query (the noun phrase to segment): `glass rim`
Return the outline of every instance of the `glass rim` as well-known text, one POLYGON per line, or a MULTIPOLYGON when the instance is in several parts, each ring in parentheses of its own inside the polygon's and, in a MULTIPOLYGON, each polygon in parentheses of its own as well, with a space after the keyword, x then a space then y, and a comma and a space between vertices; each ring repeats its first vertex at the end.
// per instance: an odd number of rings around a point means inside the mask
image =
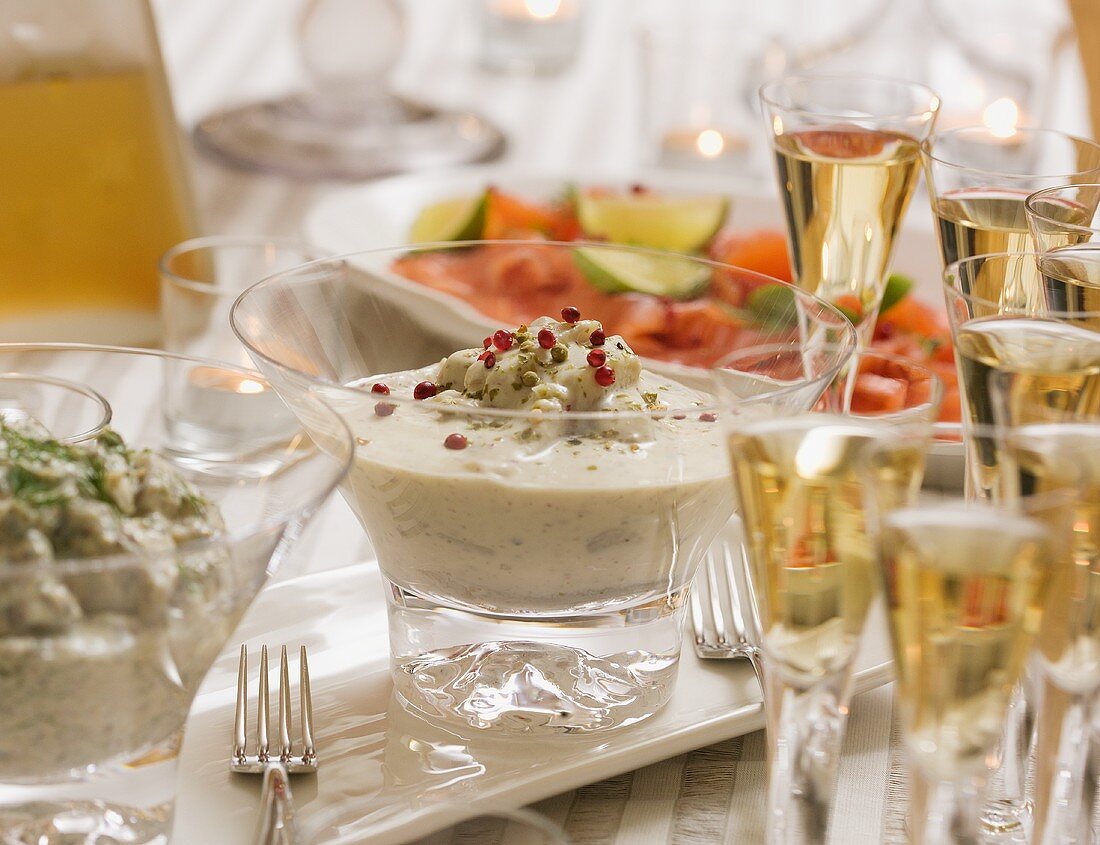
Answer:
POLYGON ((919 118, 929 115, 936 117, 942 104, 942 99, 932 88, 923 83, 897 77, 873 74, 819 74, 796 73, 786 75, 764 82, 758 90, 758 96, 766 106, 782 112, 803 116, 844 120, 893 120, 919 118), (928 103, 924 106, 901 112, 884 112, 855 117, 851 114, 842 114, 826 110, 818 110, 786 105, 777 101, 771 93, 791 84, 814 82, 832 83, 851 82, 865 82, 909 88, 914 91, 924 91, 928 96, 928 103))
MULTIPOLYGON (((91 557, 71 558, 56 558, 46 564, 0 563, 0 578, 13 574, 36 574, 44 571, 54 574, 66 574, 136 568, 181 555, 229 547, 276 528, 292 519, 294 513, 315 509, 331 494, 353 464, 355 455, 354 437, 344 418, 319 397, 314 398, 335 421, 349 453, 342 458, 315 447, 333 461, 338 471, 331 473, 313 494, 304 494, 293 504, 284 504, 275 514, 269 514, 245 527, 236 527, 210 537, 188 542, 168 552, 151 552, 131 551, 91 557)), ((261 374, 227 362, 153 349, 143 349, 93 344, 48 342, 38 343, 0 343, 0 356, 7 354, 61 353, 68 352, 139 356, 166 361, 210 366, 258 379, 270 387, 269 382, 261 374)))
POLYGON ((1071 231, 1084 234, 1100 234, 1100 227, 1095 227, 1057 220, 1044 214, 1037 210, 1035 202, 1046 195, 1053 196, 1059 192, 1067 191, 1081 188, 1093 188, 1100 192, 1100 181, 1054 186, 1037 190, 1027 196, 1024 203, 1026 215, 1057 225, 1062 231, 1071 231))
MULTIPOLYGON (((848 355, 842 367, 838 369, 832 380, 842 376, 844 368, 849 366, 861 358, 875 358, 893 362, 922 372, 928 376, 933 389, 929 399, 917 405, 892 412, 883 412, 879 414, 852 414, 846 411, 843 415, 866 420, 886 419, 893 415, 900 417, 925 407, 939 408, 946 393, 946 386, 941 376, 925 364, 894 353, 886 352, 873 348, 857 349, 848 355)), ((795 351, 799 345, 794 342, 779 342, 747 347, 730 355, 752 355, 783 350, 795 351)), ((756 394, 749 399, 768 399, 789 392, 789 387, 782 390, 756 394)), ((826 341, 813 346, 811 350, 828 349, 841 349, 840 345, 826 341)), ((800 389, 817 380, 809 380, 799 383, 800 389)), ((719 408, 729 409, 729 403, 722 403, 719 408)), ((929 420, 929 425, 936 425, 936 420, 929 420)), ((815 413, 811 408, 805 413, 815 413)))
POLYGON ((1034 521, 1045 528, 1049 528, 1038 516, 1036 509, 1052 503, 1061 506, 1080 499, 1080 487, 1070 484, 1063 484, 1042 491, 1022 493, 1018 492, 1004 500, 995 501, 967 497, 963 495, 952 495, 927 501, 920 501, 892 509, 881 515, 880 520, 885 521, 898 512, 941 511, 945 513, 957 513, 960 509, 971 511, 1010 515, 1017 519, 1021 516, 1034 521))
MULTIPOLYGON (((56 438, 58 442, 71 443, 81 443, 94 437, 111 423, 113 416, 113 408, 103 395, 88 385, 69 379, 40 374, 10 370, 0 372, 0 384, 16 381, 26 381, 71 391, 88 399, 100 407, 102 413, 99 419, 93 427, 73 435, 56 438)), ((1 416, 0 423, 4 423, 1 416)))
POLYGON ((1003 141, 1005 136, 995 136, 987 125, 975 124, 934 131, 921 142, 921 154, 928 160, 957 171, 968 171, 973 173, 1003 177, 1008 180, 1042 179, 1068 179, 1094 173, 1100 174, 1100 144, 1084 137, 1045 127, 1015 126, 1009 138, 1019 135, 1051 137, 1057 137, 1095 150, 1098 155, 1097 165, 1090 169, 1058 173, 1011 173, 954 162, 936 155, 932 151, 935 142, 946 137, 955 137, 964 133, 982 133, 989 137, 1003 141))
POLYGON ((161 280, 176 287, 216 297, 239 296, 241 288, 222 288, 214 282, 208 282, 186 277, 171 269, 170 264, 183 255, 207 250, 230 249, 250 249, 267 246, 272 246, 282 250, 298 252, 305 256, 317 256, 321 251, 303 239, 286 236, 215 234, 187 239, 171 246, 158 258, 157 267, 161 280))
MULTIPOLYGON (((1015 448, 1040 447, 1042 443, 1042 434, 1034 429, 1095 429, 1100 440, 1100 415, 1081 419, 1055 420, 1040 420, 1012 423, 973 423, 969 421, 963 423, 962 435, 965 442, 974 438, 981 438, 998 441, 1000 446, 1015 448)), ((1051 487, 1036 493, 1013 492, 1013 496, 1018 499, 1043 501, 1056 497, 1062 501, 1080 498, 1082 488, 1090 486, 1077 481, 1068 481, 1063 479, 1051 487)))
MULTIPOLYGON (((1003 423, 994 422, 990 423, 964 423, 964 428, 968 432, 972 431, 976 432, 981 436, 1020 433, 1024 430, 1038 426, 1063 427, 1076 427, 1095 428, 1100 434, 1100 411, 1095 414, 1080 418, 1071 417, 1063 420, 1030 420, 1025 422, 1003 423)), ((1027 407, 1039 407, 1037 403, 1027 407)))
MULTIPOLYGON (((373 394, 361 387, 353 387, 298 368, 278 360, 259 349, 240 327, 238 318, 248 300, 264 290, 283 284, 294 284, 294 275, 310 268, 352 263, 355 258, 390 254, 398 255, 421 251, 462 249, 479 246, 508 245, 548 246, 557 249, 592 248, 681 260, 722 270, 729 270, 793 290, 796 301, 811 302, 823 312, 837 317, 835 328, 844 332, 853 353, 857 347, 857 334, 851 322, 836 306, 798 286, 761 273, 707 258, 647 248, 613 244, 606 242, 488 239, 439 242, 375 248, 318 259, 274 274, 254 284, 239 295, 230 310, 230 324, 235 335, 251 356, 307 384, 321 385, 342 393, 397 407, 424 407, 422 400, 388 394, 373 394)), ((459 416, 522 420, 557 421, 661 419, 686 409, 694 413, 718 411, 719 407, 713 403, 701 406, 637 411, 569 411, 537 412, 513 409, 448 406, 447 411, 459 416)), ((822 374, 760 397, 770 398, 803 389, 808 385, 824 379, 832 380, 850 358, 849 354, 822 374)), ((664 375, 676 379, 679 368, 696 375, 713 372, 718 366, 695 367, 638 356, 644 361, 662 366, 664 375)), ((317 283, 314 276, 299 280, 304 284, 317 283)), ((387 374, 365 374, 365 378, 387 374)))
MULTIPOLYGON (((1038 259, 1047 256, 1050 252, 1023 251, 1025 252, 1004 252, 973 255, 953 262, 944 269, 942 276, 942 286, 946 296, 960 299, 996 310, 1006 316, 1020 317, 1025 316, 1040 320, 1048 317, 1084 319, 1100 315, 1100 311, 1079 310, 1075 311, 1046 310, 1038 314, 1033 314, 1022 307, 1005 312, 1001 311, 1004 307, 1001 303, 979 296, 961 291, 955 281, 963 276, 959 269, 966 265, 982 265, 993 260, 1013 260, 1018 261, 1030 259, 1034 261, 1038 268, 1038 259)), ((1094 288, 1083 282, 1073 282, 1081 287, 1094 288)), ((1100 262, 1100 249, 1097 249, 1097 261, 1100 262)))

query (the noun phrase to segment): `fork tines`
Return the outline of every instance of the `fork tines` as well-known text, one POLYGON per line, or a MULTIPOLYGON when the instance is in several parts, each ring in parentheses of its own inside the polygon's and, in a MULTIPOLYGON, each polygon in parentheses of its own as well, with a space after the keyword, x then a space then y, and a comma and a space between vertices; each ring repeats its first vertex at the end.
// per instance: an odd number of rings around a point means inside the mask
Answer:
POLYGON ((284 645, 281 650, 280 677, 278 696, 278 754, 273 754, 270 746, 269 719, 268 649, 265 644, 261 650, 257 713, 256 749, 254 754, 249 754, 247 747, 247 648, 242 644, 239 663, 233 745, 230 767, 235 772, 259 773, 270 763, 282 763, 290 773, 316 771, 318 763, 313 738, 313 717, 306 647, 300 647, 300 665, 299 716, 301 724, 301 753, 295 756, 291 734, 291 699, 287 651, 284 645))

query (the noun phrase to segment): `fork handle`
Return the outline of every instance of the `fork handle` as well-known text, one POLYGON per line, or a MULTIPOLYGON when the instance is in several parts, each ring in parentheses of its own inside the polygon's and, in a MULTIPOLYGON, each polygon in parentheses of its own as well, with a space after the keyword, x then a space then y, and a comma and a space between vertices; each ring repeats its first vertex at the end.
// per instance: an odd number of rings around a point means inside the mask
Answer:
POLYGON ((265 768, 261 797, 261 811, 253 839, 254 845, 294 845, 296 837, 292 796, 287 769, 282 763, 271 763, 265 768))

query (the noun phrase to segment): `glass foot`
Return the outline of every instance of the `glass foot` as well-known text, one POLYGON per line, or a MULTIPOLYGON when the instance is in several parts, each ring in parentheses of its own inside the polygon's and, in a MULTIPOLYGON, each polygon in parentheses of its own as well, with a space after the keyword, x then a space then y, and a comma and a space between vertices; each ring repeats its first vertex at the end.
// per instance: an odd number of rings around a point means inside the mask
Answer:
POLYGON ((682 644, 681 629, 684 589, 624 607, 570 607, 555 616, 487 614, 389 583, 387 592, 392 673, 396 693, 411 709, 433 720, 506 734, 564 734, 602 731, 636 723, 654 714, 672 694, 682 644))
POLYGON ((631 652, 597 658, 584 650, 549 643, 513 641, 483 643, 427 654, 398 664, 395 669, 395 686, 404 701, 431 717, 461 721, 474 728, 517 733, 547 732, 562 733, 593 732, 632 724, 653 715, 666 701, 672 689, 678 656, 631 652))
POLYGON ((1027 842, 1026 831, 1030 823, 1032 808, 1031 802, 1025 800, 997 799, 987 801, 982 808, 980 818, 983 842, 1027 842))
POLYGON ((280 100, 255 103, 209 115, 195 127, 195 138, 199 147, 235 166, 313 179, 324 178, 356 180, 430 167, 440 167, 488 160, 500 156, 506 144, 502 132, 474 113, 439 110, 391 96, 363 103, 329 103, 300 94, 280 100))
POLYGON ((146 810, 101 802, 49 803, 45 801, 26 804, 0 807, 0 841, 5 845, 117 845, 122 842, 131 845, 168 845, 171 824, 171 804, 146 810))

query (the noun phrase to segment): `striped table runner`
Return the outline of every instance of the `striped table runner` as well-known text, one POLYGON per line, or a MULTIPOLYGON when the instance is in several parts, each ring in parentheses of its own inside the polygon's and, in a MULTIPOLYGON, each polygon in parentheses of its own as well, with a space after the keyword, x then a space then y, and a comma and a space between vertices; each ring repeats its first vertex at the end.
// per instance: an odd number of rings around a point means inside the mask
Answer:
MULTIPOLYGON (((764 842, 767 767, 765 733, 761 731, 710 746, 539 802, 531 807, 562 826, 574 845, 708 845, 764 842)), ((831 845, 855 845, 905 842, 904 817, 907 801, 907 776, 893 712, 892 686, 866 693, 854 699, 840 770, 830 838, 831 845)), ((419 845, 518 845, 528 841, 498 821, 474 821, 420 840, 419 845)))

